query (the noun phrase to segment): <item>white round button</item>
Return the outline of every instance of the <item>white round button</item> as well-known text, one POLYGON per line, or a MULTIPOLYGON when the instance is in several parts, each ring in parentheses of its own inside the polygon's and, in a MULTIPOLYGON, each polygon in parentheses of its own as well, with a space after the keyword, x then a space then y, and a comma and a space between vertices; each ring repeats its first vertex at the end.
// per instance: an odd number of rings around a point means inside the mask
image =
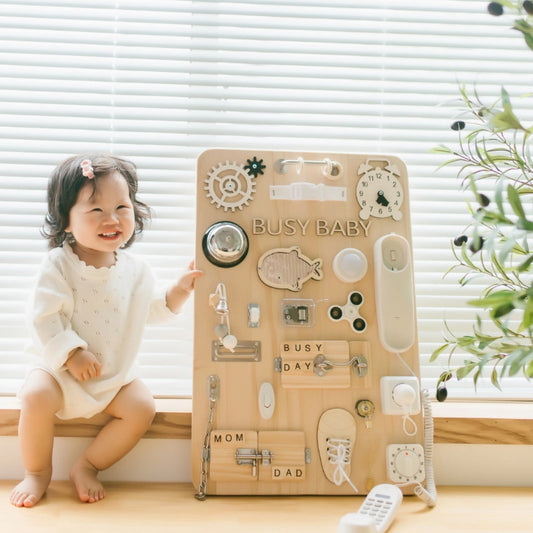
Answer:
POLYGON ((367 272, 368 264, 366 257, 360 250, 353 248, 345 248, 336 255, 333 261, 333 270, 338 279, 344 282, 352 283, 361 280, 367 272))

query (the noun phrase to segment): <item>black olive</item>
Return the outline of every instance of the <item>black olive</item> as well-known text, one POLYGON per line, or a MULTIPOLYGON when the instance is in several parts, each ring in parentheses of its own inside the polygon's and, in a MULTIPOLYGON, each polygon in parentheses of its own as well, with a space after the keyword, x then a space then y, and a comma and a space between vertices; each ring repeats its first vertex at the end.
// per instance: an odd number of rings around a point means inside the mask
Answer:
POLYGON ((478 200, 481 206, 486 207, 490 204, 490 200, 487 196, 483 194, 479 194, 478 196, 478 200))
POLYGON ((503 13, 503 7, 500 3, 496 2, 490 2, 488 5, 488 11, 491 15, 496 16, 501 16, 503 13))
POLYGON ((446 386, 444 384, 440 384, 442 385, 439 385, 436 391, 436 397, 437 401, 442 402, 444 402, 447 398, 448 393, 447 390, 446 386))
POLYGON ((469 248, 472 253, 476 253, 483 248, 484 242, 484 238, 480 236, 476 237, 478 238, 474 238, 470 244, 469 248))
POLYGON ((450 126, 452 130, 457 131, 463 130, 465 127, 465 122, 463 121, 457 121, 453 122, 451 126, 450 126))
POLYGON ((468 238, 466 235, 460 235, 455 238, 453 242, 455 246, 456 246, 460 247, 463 244, 467 242, 468 238))
POLYGON ((533 2, 529 0, 525 0, 522 5, 525 11, 529 14, 533 14, 533 2))

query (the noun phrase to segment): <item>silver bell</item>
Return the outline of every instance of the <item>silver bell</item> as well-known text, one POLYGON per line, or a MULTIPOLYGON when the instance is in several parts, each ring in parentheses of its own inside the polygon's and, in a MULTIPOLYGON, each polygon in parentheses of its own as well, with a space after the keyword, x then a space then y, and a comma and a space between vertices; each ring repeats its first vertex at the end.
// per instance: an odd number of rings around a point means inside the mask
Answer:
POLYGON ((229 311, 226 298, 220 298, 218 303, 215 309, 215 312, 220 315, 226 315, 230 312, 229 311))

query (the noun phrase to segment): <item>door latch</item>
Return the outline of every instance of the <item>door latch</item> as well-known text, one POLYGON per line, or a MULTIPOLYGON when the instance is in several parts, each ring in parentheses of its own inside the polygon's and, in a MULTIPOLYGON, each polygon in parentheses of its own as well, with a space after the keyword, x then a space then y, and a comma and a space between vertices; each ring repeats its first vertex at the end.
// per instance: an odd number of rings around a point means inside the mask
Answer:
POLYGON ((261 450, 260 454, 256 449, 250 448, 238 448, 235 454, 235 458, 238 465, 252 465, 252 476, 256 478, 257 470, 257 466, 259 460, 262 466, 266 466, 270 465, 274 456, 269 450, 265 449, 261 450))

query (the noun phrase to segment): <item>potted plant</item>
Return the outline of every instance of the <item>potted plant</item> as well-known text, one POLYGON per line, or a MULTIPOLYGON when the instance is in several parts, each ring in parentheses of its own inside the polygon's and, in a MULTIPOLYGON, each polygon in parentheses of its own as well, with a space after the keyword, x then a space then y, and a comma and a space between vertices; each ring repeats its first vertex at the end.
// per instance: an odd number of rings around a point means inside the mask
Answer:
MULTIPOLYGON (((516 114, 507 91, 502 87, 500 99, 491 103, 484 102, 475 90, 470 91, 461 87, 461 100, 464 114, 450 126, 459 133, 457 147, 439 146, 433 151, 449 157, 442 166, 459 165, 458 176, 471 199, 468 206, 472 221, 463 234, 455 238, 452 246, 456 264, 449 270, 462 271, 459 283, 464 286, 476 278, 482 288, 478 297, 468 303, 479 310, 469 335, 456 335, 448 327, 444 343, 432 353, 431 362, 447 352, 449 359, 455 351, 467 354, 461 366, 447 369, 440 375, 437 386, 437 399, 441 401, 447 397, 446 382, 453 378, 462 379, 468 376, 473 378, 474 386, 484 371, 489 371, 492 383, 499 388, 501 378, 522 373, 529 378, 533 376, 533 254, 530 248, 533 244, 533 214, 531 208, 533 189, 533 158, 531 153, 533 126, 524 126, 516 114)), ((533 51, 533 1, 515 2, 499 0, 488 4, 489 13, 498 17, 506 12, 516 15, 513 28, 521 32, 528 47, 533 51)))

